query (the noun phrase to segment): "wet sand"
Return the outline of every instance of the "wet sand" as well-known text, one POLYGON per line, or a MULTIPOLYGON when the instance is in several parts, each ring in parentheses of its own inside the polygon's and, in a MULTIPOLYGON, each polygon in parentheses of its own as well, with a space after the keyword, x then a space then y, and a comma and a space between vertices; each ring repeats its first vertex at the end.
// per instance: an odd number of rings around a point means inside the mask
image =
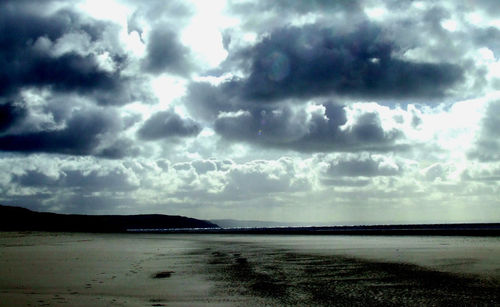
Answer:
POLYGON ((175 235, 125 234, 29 233, 12 233, 0 233, 0 306, 248 306, 281 305, 335 306, 400 305, 410 306, 481 305, 500 305, 500 268, 495 261, 500 255, 496 239, 449 239, 445 238, 429 239, 384 238, 328 237, 324 238, 273 236, 175 235))

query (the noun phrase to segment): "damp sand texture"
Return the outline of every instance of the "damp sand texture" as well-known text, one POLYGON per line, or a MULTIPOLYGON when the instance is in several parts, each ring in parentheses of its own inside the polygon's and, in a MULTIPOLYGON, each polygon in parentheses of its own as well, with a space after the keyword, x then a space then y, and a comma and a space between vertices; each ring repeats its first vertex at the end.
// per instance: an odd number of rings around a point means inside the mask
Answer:
MULTIPOLYGON (((0 233, 0 306, 264 306, 268 305, 279 306, 403 306, 498 306, 500 302, 500 281, 495 263, 488 263, 490 267, 480 266, 481 270, 468 270, 463 264, 449 265, 417 265, 418 261, 412 261, 412 248, 406 248, 403 260, 387 257, 383 250, 367 247, 359 254, 340 245, 341 238, 325 238, 321 240, 333 240, 328 250, 320 250, 295 248, 293 242, 300 242, 300 237, 239 236, 199 235, 104 234, 18 233, 0 233)), ((498 249, 490 248, 488 257, 499 256, 498 249)), ((431 257, 427 257, 426 263, 432 264, 431 257)), ((469 264, 479 260, 474 257, 469 264)), ((444 253, 446 253, 447 246, 442 246, 444 253)), ((426 252, 419 249, 419 255, 426 252)), ((454 246, 453 253, 459 252, 454 246)))

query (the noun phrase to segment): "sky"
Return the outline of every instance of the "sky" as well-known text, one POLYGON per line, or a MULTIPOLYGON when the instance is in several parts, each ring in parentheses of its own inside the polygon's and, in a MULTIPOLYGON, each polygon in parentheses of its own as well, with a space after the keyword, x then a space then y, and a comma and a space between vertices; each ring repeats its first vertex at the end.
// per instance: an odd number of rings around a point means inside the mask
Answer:
POLYGON ((286 1, 186 0, 179 1, 99 0, 4 0, 0 4, 0 203, 44 211, 87 214, 132 214, 155 213, 187 216, 204 219, 236 219, 329 224, 426 223, 447 222, 498 222, 500 218, 500 5, 497 0, 455 0, 433 1, 389 0, 286 1))

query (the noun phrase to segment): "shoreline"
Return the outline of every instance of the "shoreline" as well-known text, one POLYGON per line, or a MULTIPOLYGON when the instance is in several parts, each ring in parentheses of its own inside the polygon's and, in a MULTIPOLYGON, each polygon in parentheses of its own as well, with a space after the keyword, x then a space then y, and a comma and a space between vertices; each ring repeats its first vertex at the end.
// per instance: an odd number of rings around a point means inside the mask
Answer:
POLYGON ((154 229, 149 228, 141 229, 127 229, 126 233, 159 233, 166 234, 170 233, 181 234, 240 234, 263 235, 359 235, 364 236, 368 235, 383 236, 476 236, 485 237, 487 236, 500 237, 500 223, 470 223, 466 224, 426 224, 404 225, 367 225, 345 226, 303 226, 291 227, 287 226, 279 227, 242 227, 220 228, 176 228, 154 229))

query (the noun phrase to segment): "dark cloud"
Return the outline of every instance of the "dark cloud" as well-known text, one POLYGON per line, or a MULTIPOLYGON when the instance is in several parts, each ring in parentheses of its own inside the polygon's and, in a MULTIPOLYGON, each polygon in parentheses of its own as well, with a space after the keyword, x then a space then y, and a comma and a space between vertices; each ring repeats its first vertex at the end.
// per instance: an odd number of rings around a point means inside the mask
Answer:
POLYGON ((129 33, 135 31, 139 34, 141 41, 147 45, 146 56, 142 62, 142 67, 145 71, 154 74, 169 73, 182 76, 186 76, 194 66, 193 62, 190 58, 191 55, 188 47, 182 44, 179 37, 180 29, 187 24, 188 19, 193 15, 193 11, 192 7, 181 1, 170 1, 152 0, 147 2, 134 0, 125 0, 129 3, 136 9, 132 15, 128 18, 127 26, 129 33), (152 28, 147 37, 144 36, 144 25, 148 25, 152 28))
POLYGON ((25 173, 21 175, 13 175, 11 181, 25 187, 51 187, 57 185, 58 179, 49 176, 42 172, 33 170, 30 170, 25 173))
POLYGON ((101 149, 96 152, 96 156, 97 156, 109 159, 120 159, 125 157, 138 156, 141 152, 139 148, 132 139, 124 138, 117 138, 112 144, 101 149))
POLYGON ((83 94, 89 91, 112 91, 118 89, 117 77, 112 74, 99 70, 96 59, 93 55, 85 56, 69 53, 56 58, 45 55, 26 54, 22 57, 27 61, 18 62, 11 66, 5 64, 6 70, 3 72, 2 81, 6 81, 0 91, 4 94, 24 86, 50 86, 51 89, 58 91, 75 91, 83 94))
POLYGON ((186 162, 180 162, 182 163, 177 163, 172 166, 173 168, 174 169, 180 171, 186 171, 191 169, 192 168, 190 163, 186 162))
POLYGON ((195 117, 210 121, 215 120, 220 112, 236 111, 243 106, 237 101, 236 97, 232 97, 226 94, 218 87, 206 82, 193 82, 188 85, 187 94, 185 98, 185 104, 189 107, 190 111, 195 117))
MULTIPOLYGON (((227 160, 194 160, 190 162, 183 162, 177 163, 172 165, 172 168, 178 171, 186 171, 193 170, 199 175, 203 175, 207 173, 212 171, 223 172, 230 170, 234 165, 233 161, 227 160)), ((157 161, 157 163, 163 170, 167 171, 169 168, 168 164, 162 161, 157 161)))
POLYGON ((58 95, 49 97, 34 103, 29 100, 23 102, 0 105, 0 116, 4 129, 0 129, 0 136, 1 142, 0 151, 9 151, 29 153, 43 152, 76 155, 92 155, 112 159, 117 159, 129 156, 136 156, 141 153, 139 148, 132 139, 122 136, 121 132, 125 131, 140 119, 120 115, 117 108, 107 107, 96 107, 86 101, 70 95, 58 95))
POLYGON ((482 125, 475 143, 474 149, 468 153, 468 158, 485 162, 500 161, 500 101, 492 101, 488 106, 485 116, 482 121, 482 125))
POLYGON ((83 192, 108 191, 129 191, 137 188, 137 186, 129 182, 127 173, 120 169, 114 169, 103 172, 78 170, 66 170, 62 169, 56 178, 37 170, 30 170, 21 175, 13 175, 11 181, 25 187, 30 187, 41 188, 45 187, 50 188, 66 188, 83 192))
POLYGON ((182 119, 179 115, 172 111, 161 111, 151 116, 138 131, 139 138, 146 140, 155 140, 172 137, 181 137, 196 136, 201 130, 200 125, 191 119, 187 118, 182 119))
POLYGON ((14 6, 0 12, 0 44, 2 48, 0 54, 0 63, 3 68, 0 77, 0 95, 6 95, 24 86, 40 86, 51 85, 57 90, 75 90, 102 89, 109 90, 116 86, 114 78, 107 73, 99 70, 95 59, 92 55, 86 56, 71 53, 56 57, 50 55, 47 51, 36 47, 37 40, 47 40, 54 41, 75 28, 86 33, 91 37, 96 38, 105 26, 101 23, 89 24, 84 27, 80 27, 77 14, 67 11, 60 11, 52 16, 41 17, 28 12, 22 11, 14 6))
POLYGON ((361 9, 358 0, 340 0, 334 1, 324 0, 296 1, 292 2, 284 0, 277 0, 275 1, 253 1, 247 2, 229 1, 230 8, 233 13, 248 14, 252 12, 275 11, 283 12, 284 11, 290 11, 299 13, 318 12, 332 10, 336 11, 341 10, 353 11, 361 9))
POLYGON ((96 148, 100 145, 101 138, 105 133, 116 129, 118 123, 114 117, 99 111, 82 111, 78 112, 76 110, 67 121, 65 127, 61 129, 32 132, 22 132, 15 134, 10 134, 0 137, 0 150, 29 153, 43 152, 76 155, 88 155, 93 153, 96 148))
POLYGON ((478 0, 476 1, 470 1, 466 4, 468 4, 467 8, 472 9, 477 9, 493 17, 497 17, 500 12, 500 6, 497 0, 478 0))
POLYGON ((162 25, 154 29, 150 34, 147 41, 147 55, 143 65, 146 71, 155 74, 159 74, 165 72, 181 75, 186 75, 190 70, 192 65, 189 58, 189 49, 181 44, 177 35, 177 33, 166 25, 162 25))
POLYGON ((222 171, 226 171, 230 169, 234 166, 234 162, 231 160, 216 160, 215 163, 217 167, 217 170, 222 171))
POLYGON ((476 170, 465 170, 461 175, 462 180, 467 181, 474 181, 495 183, 500 181, 500 168, 496 168, 492 167, 492 168, 485 170, 478 171, 476 170))
POLYGON ((138 154, 138 149, 131 140, 120 136, 119 131, 133 124, 131 118, 130 123, 122 122, 115 110, 88 108, 88 102, 104 105, 120 105, 133 101, 151 101, 152 94, 148 92, 149 88, 145 84, 146 78, 123 73, 131 61, 118 44, 119 26, 108 22, 98 21, 77 12, 67 7, 56 11, 50 5, 52 1, 31 2, 27 1, 11 1, 0 4, 0 94, 0 101, 8 101, 1 104, 0 131, 0 150, 27 153, 43 152, 76 155, 93 155, 115 159, 138 154), (25 98, 21 96, 22 89, 44 89, 43 102, 34 103, 24 102, 25 98), (68 51, 56 49, 57 44, 63 44, 68 51), (104 65, 101 55, 108 59, 104 65), (92 48, 86 49, 84 44, 90 44, 92 48), (53 10, 54 13, 41 13, 53 10))
MULTIPOLYGON (((324 27, 317 24, 301 27, 288 27, 277 29, 253 46, 242 48, 232 51, 227 59, 214 74, 220 74, 234 70, 244 70, 247 76, 242 78, 235 77, 217 85, 204 82, 194 82, 189 85, 185 101, 191 113, 198 118, 213 121, 220 112, 234 112, 241 109, 246 110, 265 103, 282 103, 291 100, 302 102, 310 98, 332 96, 396 101, 407 100, 433 101, 447 94, 448 90, 465 78, 462 66, 445 63, 427 63, 415 61, 407 61, 399 58, 405 50, 398 46, 400 37, 396 43, 380 26, 369 23, 365 23, 356 30, 348 31, 331 27, 324 27)), ((405 43, 405 48, 414 48, 419 46, 410 46, 405 43)), ((406 32, 399 31, 403 37, 406 32)))
POLYGON ((204 160, 194 160, 196 161, 192 161, 191 164, 194 168, 197 173, 197 174, 201 175, 206 173, 210 171, 214 171, 218 169, 217 168, 216 161, 204 160))
POLYGON ((217 133, 230 140, 253 143, 263 146, 288 149, 305 152, 356 151, 386 151, 404 149, 395 142, 403 137, 402 131, 396 130, 384 130, 381 125, 380 119, 377 113, 367 112, 357 117, 355 121, 348 126, 343 127, 347 121, 345 107, 329 103, 324 105, 324 112, 316 112, 308 113, 305 109, 295 110, 287 106, 278 108, 256 108, 249 111, 233 113, 229 115, 220 116, 215 122, 215 129, 217 133))
POLYGON ((22 106, 9 102, 4 104, 0 104, 0 133, 8 129, 16 123, 21 120, 26 116, 26 109, 22 106))
POLYGON ((392 176, 401 174, 402 170, 399 166, 387 164, 383 159, 376 159, 369 157, 364 158, 358 158, 342 159, 330 162, 326 174, 331 177, 358 177, 360 176, 365 177, 388 176, 392 176))
POLYGON ((164 172, 168 172, 170 163, 169 162, 168 160, 157 160, 156 162, 157 166, 161 168, 164 172))
POLYGON ((493 51, 497 55, 500 51, 500 30, 496 27, 487 27, 485 28, 476 28, 472 34, 474 41, 478 47, 486 47, 493 51))
POLYGON ((360 179, 340 178, 325 178, 320 181, 324 185, 332 186, 345 187, 358 187, 356 188, 363 187, 368 185, 372 182, 371 181, 367 179, 360 179))
POLYGON ((129 182, 127 174, 120 170, 112 170, 103 174, 96 171, 92 171, 87 174, 79 170, 72 171, 64 171, 64 176, 60 177, 64 186, 86 191, 90 192, 95 191, 128 191, 138 188, 129 182))
POLYGON ((418 128, 422 123, 423 122, 421 117, 414 111, 412 111, 412 115, 411 124, 413 128, 418 128))
POLYGON ((306 98, 331 94, 367 98, 430 98, 442 97, 450 87, 462 79, 463 72, 459 66, 445 63, 434 64, 405 61, 396 57, 398 46, 384 37, 383 30, 374 25, 366 23, 354 32, 348 33, 338 33, 334 29, 312 25, 301 27, 289 27, 276 30, 256 45, 233 54, 229 61, 248 66, 248 77, 242 79, 236 78, 223 84, 218 88, 227 96, 238 96, 242 100, 268 102, 288 98, 306 98))
POLYGON ((118 50, 105 50, 103 33, 110 29, 117 36, 117 28, 112 24, 81 17, 75 12, 68 10, 61 10, 51 15, 43 15, 39 12, 19 4, 11 3, 3 6, 0 12, 0 63, 2 69, 0 73, 0 96, 9 97, 16 96, 21 89, 29 87, 46 88, 57 92, 74 93, 94 98, 98 104, 124 104, 139 98, 146 99, 149 95, 138 87, 139 79, 121 76, 121 70, 126 65, 127 57, 118 50), (72 51, 61 54, 55 54, 52 45, 66 35, 72 33, 87 36, 94 45, 103 44, 103 51, 108 51, 115 70, 111 71, 103 69, 98 62, 98 53, 88 53, 90 50, 72 51))

